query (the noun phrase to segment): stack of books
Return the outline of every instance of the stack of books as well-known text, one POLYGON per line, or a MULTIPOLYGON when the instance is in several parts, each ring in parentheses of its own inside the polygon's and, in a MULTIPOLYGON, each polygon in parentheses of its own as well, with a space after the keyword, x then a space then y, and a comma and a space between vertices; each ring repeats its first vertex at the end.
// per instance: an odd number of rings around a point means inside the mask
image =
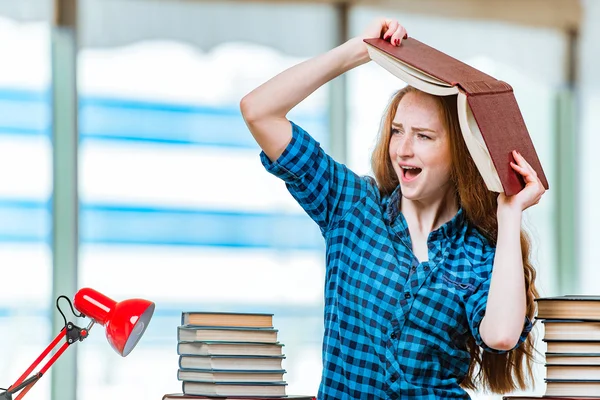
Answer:
POLYGON ((555 396, 600 396, 600 296, 561 296, 537 299, 538 309, 537 318, 544 323, 544 340, 547 344, 546 357, 546 395, 555 396))
MULTIPOLYGON (((578 398, 593 399, 600 399, 600 296, 571 295, 564 296, 540 298, 536 299, 538 307, 537 319, 544 324, 544 336, 543 341, 547 344, 546 355, 546 389, 544 398, 551 397, 555 399, 574 399, 578 398)), ((507 396, 503 399, 538 399, 543 397, 528 396, 507 396)))
POLYGON ((182 393, 164 395, 163 400, 182 399, 226 398, 230 399, 251 397, 255 399, 265 398, 274 399, 280 398, 312 400, 312 396, 286 396, 286 383, 283 378, 286 371, 282 368, 282 362, 285 357, 283 353, 283 344, 278 341, 278 331, 273 326, 273 314, 253 313, 210 312, 182 312, 181 324, 177 329, 177 352, 179 356, 179 366, 176 377, 182 382, 182 393))

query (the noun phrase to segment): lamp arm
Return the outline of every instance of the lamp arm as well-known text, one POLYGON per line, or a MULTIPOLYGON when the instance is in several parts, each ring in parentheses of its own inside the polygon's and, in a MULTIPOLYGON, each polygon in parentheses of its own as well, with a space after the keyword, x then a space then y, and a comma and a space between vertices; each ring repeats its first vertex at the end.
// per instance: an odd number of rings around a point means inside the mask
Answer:
POLYGON ((16 386, 14 385, 12 386, 4 392, 0 394, 0 399, 5 400, 3 399, 12 400, 12 394, 13 394, 30 385, 33 386, 33 385, 36 381, 40 379, 43 374, 41 373, 37 373, 24 381, 20 384, 16 386))
POLYGON ((0 400, 12 400, 12 395, 17 392, 21 391, 14 400, 20 400, 49 369, 64 352, 69 346, 77 341, 81 341, 87 337, 94 322, 93 320, 86 328, 80 328, 69 322, 59 333, 47 347, 21 376, 17 381, 6 390, 0 393, 0 400), (40 363, 57 345, 64 337, 66 340, 56 352, 39 371, 39 372, 32 376, 27 378, 40 363))

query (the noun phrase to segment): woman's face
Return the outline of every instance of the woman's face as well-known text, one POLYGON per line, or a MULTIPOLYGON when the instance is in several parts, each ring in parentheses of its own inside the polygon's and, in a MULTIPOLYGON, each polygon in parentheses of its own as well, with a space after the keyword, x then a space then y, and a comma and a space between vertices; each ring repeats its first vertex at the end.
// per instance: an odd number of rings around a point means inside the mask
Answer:
POLYGON ((433 96, 420 92, 409 92, 401 99, 393 121, 389 150, 391 162, 399 180, 403 197, 411 200, 420 201, 435 200, 444 196, 451 187, 451 155, 449 137, 443 118, 441 107, 433 96))

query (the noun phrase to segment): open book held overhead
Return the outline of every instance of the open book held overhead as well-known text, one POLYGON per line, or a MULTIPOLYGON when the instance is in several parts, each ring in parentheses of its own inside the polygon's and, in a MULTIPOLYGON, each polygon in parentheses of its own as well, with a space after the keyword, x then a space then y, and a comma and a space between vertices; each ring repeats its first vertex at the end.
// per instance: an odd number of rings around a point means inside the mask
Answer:
POLYGON ((518 150, 536 172, 545 189, 548 189, 548 183, 540 162, 518 106, 511 86, 412 38, 407 38, 397 47, 382 39, 365 39, 371 59, 407 84, 427 93, 440 96, 457 95, 457 108, 462 135, 473 159, 488 189, 497 192, 504 192, 508 197, 517 193, 524 187, 524 182, 520 175, 509 165, 513 161, 512 150, 518 150))

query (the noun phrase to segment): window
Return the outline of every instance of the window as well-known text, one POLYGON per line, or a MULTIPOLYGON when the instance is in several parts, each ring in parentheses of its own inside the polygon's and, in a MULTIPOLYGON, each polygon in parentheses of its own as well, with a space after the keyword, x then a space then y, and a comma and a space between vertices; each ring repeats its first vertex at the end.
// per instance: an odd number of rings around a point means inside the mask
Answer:
MULTIPOLYGON (((51 213, 50 197, 51 193, 51 167, 49 71, 50 65, 49 42, 49 27, 47 23, 35 22, 23 23, 0 17, 0 51, 3 61, 0 66, 0 170, 0 251, 0 279, 4 285, 0 297, 0 363, 1 387, 9 386, 21 375, 46 347, 54 336, 51 330, 51 314, 52 262, 50 245, 51 213)), ((38 398, 48 399, 50 380, 46 379, 37 384, 38 398)))
MULTIPOLYGON (((176 330, 183 310, 272 312, 280 341, 285 344, 288 393, 316 393, 320 376, 322 324, 322 291, 324 271, 323 241, 318 228, 296 204, 280 181, 268 174, 260 164, 258 148, 239 114, 239 102, 243 94, 298 60, 260 46, 238 43, 222 45, 206 53, 181 43, 152 41, 106 50, 85 49, 80 54, 80 149, 81 237, 80 282, 118 300, 134 296, 147 298, 157 302, 156 314, 138 347, 124 361, 105 344, 104 335, 92 334, 79 349, 79 395, 84 400, 100 399, 117 392, 143 397, 182 390, 177 378, 176 330), (234 55, 251 61, 242 64, 230 62, 234 55)), ((291 116, 326 144, 327 136, 326 94, 319 92, 291 116)))

